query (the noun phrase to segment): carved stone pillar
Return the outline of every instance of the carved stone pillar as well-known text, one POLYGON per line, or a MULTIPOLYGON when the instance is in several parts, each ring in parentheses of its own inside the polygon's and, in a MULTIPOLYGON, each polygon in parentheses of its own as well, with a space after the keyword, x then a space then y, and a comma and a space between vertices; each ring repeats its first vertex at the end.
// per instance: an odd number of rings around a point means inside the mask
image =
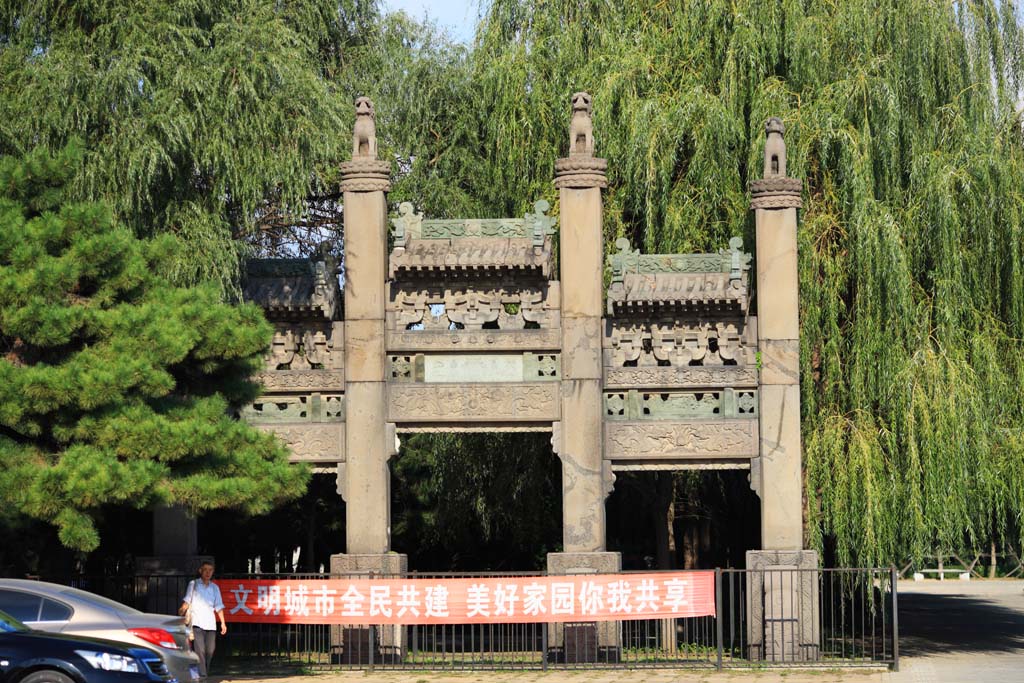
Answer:
MULTIPOLYGON (((394 427, 386 422, 387 409, 385 335, 385 321, 387 242, 387 207, 385 194, 390 188, 390 164, 377 158, 373 103, 362 96, 356 102, 352 160, 341 164, 345 239, 344 282, 346 395, 345 463, 338 466, 338 489, 346 503, 346 554, 331 555, 331 574, 352 576, 405 574, 407 567, 407 556, 390 553, 390 477, 388 460, 397 451, 394 427)), ((355 661, 370 656, 369 648, 373 647, 375 657, 400 658, 403 650, 400 627, 382 628, 377 643, 368 641, 373 631, 362 627, 332 629, 332 643, 339 648, 343 660, 355 661)))
POLYGON ((763 550, 747 552, 748 584, 748 636, 751 658, 773 661, 806 661, 818 658, 820 634, 819 623, 817 553, 803 549, 801 438, 800 427, 799 342, 797 243, 797 211, 801 206, 801 180, 787 177, 783 122, 774 117, 767 122, 763 179, 751 181, 751 207, 755 211, 759 348, 761 359, 760 388, 760 457, 752 464, 752 482, 761 499, 761 533, 763 550))
POLYGON ((802 489, 800 423, 798 287, 797 258, 797 210, 801 205, 801 180, 786 177, 786 158, 782 121, 773 117, 767 122, 766 133, 764 179, 752 181, 751 192, 756 221, 757 303, 761 362, 760 393, 760 482, 754 482, 761 498, 762 548, 768 550, 802 550, 802 489))
POLYGON ((360 97, 356 103, 357 113, 354 134, 352 160, 342 164, 341 188, 344 202, 345 255, 344 265, 345 353, 346 380, 345 403, 346 420, 345 443, 346 462, 339 470, 339 490, 346 502, 346 552, 350 554, 388 553, 390 546, 390 501, 388 460, 394 450, 393 432, 389 443, 386 414, 384 324, 387 245, 387 208, 385 194, 390 188, 390 163, 377 159, 373 104, 369 99, 360 97))
POLYGON ((573 116, 570 128, 570 149, 568 158, 557 159, 555 185, 560 191, 560 263, 563 361, 561 442, 555 445, 563 464, 563 542, 565 552, 586 553, 605 550, 605 498, 607 494, 603 479, 601 322, 603 291, 602 188, 607 186, 606 172, 607 160, 594 157, 589 94, 577 92, 573 97, 573 116))
MULTIPOLYGON (((607 553, 605 500, 611 489, 611 473, 603 459, 602 343, 603 281, 603 242, 601 189, 607 186, 607 160, 594 157, 591 99, 587 93, 573 94, 569 156, 556 161, 555 185, 560 191, 560 259, 562 344, 561 423, 555 425, 552 443, 562 462, 563 522, 563 552, 548 555, 548 571, 557 575, 617 571, 622 566, 619 553, 607 553)), ((618 630, 606 624, 594 627, 600 652, 618 651, 618 630)), ((554 627, 551 643, 570 657, 563 629, 554 627)), ((576 654, 585 658, 608 656, 583 651, 576 654)))

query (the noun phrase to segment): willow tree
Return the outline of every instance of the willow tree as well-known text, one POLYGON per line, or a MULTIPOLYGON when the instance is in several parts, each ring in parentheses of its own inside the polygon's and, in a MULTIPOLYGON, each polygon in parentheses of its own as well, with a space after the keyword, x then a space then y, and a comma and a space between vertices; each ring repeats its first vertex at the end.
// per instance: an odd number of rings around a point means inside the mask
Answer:
POLYGON ((352 93, 336 87, 354 63, 365 33, 380 18, 374 0, 195 0, 0 0, 0 153, 21 155, 41 144, 57 151, 73 136, 84 140, 88 155, 70 190, 79 198, 106 201, 122 223, 143 237, 171 231, 187 246, 168 267, 177 282, 217 281, 229 289, 237 276, 240 251, 253 242, 271 249, 283 239, 303 238, 294 231, 309 213, 312 197, 330 197, 329 174, 345 146, 352 93))
POLYGON ((752 0, 667 3, 653 0, 494 0, 488 5, 466 65, 461 120, 446 127, 460 138, 428 140, 418 154, 428 159, 396 184, 396 192, 436 181, 441 167, 451 190, 477 197, 482 211, 496 215, 520 214, 537 196, 557 200, 550 183, 553 160, 564 153, 568 95, 579 88, 593 93, 599 153, 609 158, 606 242, 625 234, 649 251, 717 250, 734 234, 753 244, 746 183, 759 172, 764 120, 776 114, 786 122, 791 174, 806 180, 800 239, 803 419, 809 539, 819 547, 831 537, 840 562, 885 563, 933 551, 977 547, 1024 530, 1024 404, 1018 396, 1024 379, 1024 154, 1019 106, 1024 74, 1024 34, 1012 3, 987 0, 948 3, 935 0, 752 0))

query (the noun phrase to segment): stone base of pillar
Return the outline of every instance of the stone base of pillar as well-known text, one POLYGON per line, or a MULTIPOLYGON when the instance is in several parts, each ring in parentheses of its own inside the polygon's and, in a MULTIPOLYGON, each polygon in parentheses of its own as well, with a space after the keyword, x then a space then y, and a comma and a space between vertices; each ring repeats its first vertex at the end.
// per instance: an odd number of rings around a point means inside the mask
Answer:
POLYGON ((790 662, 816 662, 820 655, 820 608, 818 555, 816 551, 757 550, 746 552, 747 582, 747 634, 749 646, 748 655, 751 661, 790 662))
MULTIPOLYGON (((400 625, 384 625, 372 627, 357 625, 340 625, 331 627, 331 657, 333 662, 349 664, 400 663, 406 650, 405 627, 400 625)), ((330 556, 330 573, 333 578, 400 578, 408 574, 408 555, 395 553, 376 554, 336 554, 330 556)))
MULTIPOLYGON (((565 623, 551 623, 548 627, 548 651, 546 655, 550 661, 571 663, 592 662, 618 662, 621 656, 621 623, 616 621, 565 623)), ((552 575, 610 574, 620 573, 621 569, 621 554, 616 552, 565 552, 547 554, 547 571, 552 575)))

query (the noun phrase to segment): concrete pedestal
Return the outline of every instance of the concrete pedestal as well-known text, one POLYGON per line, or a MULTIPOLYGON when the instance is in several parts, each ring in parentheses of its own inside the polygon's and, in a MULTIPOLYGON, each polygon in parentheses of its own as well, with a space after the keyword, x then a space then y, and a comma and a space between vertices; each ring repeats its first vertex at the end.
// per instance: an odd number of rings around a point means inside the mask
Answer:
MULTIPOLYGON (((613 621, 600 622, 554 623, 548 625, 548 657, 555 661, 563 661, 569 663, 592 662, 610 662, 619 661, 621 652, 621 623, 613 621)), ((567 552, 563 553, 549 553, 547 557, 548 574, 555 575, 615 574, 621 572, 621 554, 616 552, 567 552)))
MULTIPOLYGON (((331 627, 331 645, 332 661, 348 664, 368 664, 371 660, 377 663, 400 662, 407 648, 405 627, 400 625, 387 625, 371 627, 362 625, 340 625, 331 627)), ((408 574, 408 555, 395 553, 374 553, 370 554, 335 554, 330 557, 330 573, 332 578, 400 578, 408 574)))
POLYGON ((815 551, 807 550, 784 551, 776 550, 747 551, 747 635, 749 647, 748 655, 751 661, 790 662, 816 662, 820 655, 820 606, 818 556, 815 551))

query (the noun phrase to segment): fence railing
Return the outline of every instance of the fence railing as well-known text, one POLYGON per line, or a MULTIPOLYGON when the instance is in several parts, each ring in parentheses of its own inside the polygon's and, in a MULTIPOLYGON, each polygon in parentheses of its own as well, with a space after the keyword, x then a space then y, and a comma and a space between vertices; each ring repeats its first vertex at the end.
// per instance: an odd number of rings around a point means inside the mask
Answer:
MULTIPOLYGON (((344 626, 323 624, 229 623, 229 634, 218 641, 217 668, 226 673, 314 670, 335 668, 438 669, 444 670, 627 667, 709 668, 899 666, 896 569, 783 569, 747 570, 715 569, 715 616, 663 619, 628 619, 602 622, 344 626)), ((79 577, 61 581, 148 612, 174 614, 192 576, 173 575, 79 577)), ((366 579, 367 575, 288 574, 217 575, 214 581, 265 579, 366 579)), ((377 578, 469 578, 499 574, 411 574, 405 577, 373 576, 377 578)))

